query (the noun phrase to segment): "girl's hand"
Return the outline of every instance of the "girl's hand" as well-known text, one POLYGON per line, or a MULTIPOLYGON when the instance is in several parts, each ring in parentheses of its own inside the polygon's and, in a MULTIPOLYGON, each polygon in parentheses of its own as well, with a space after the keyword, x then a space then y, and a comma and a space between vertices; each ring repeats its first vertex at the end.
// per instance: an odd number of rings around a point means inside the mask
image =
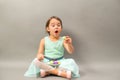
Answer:
POLYGON ((67 44, 72 44, 72 40, 69 36, 65 36, 64 39, 64 43, 67 44))
POLYGON ((74 48, 72 44, 72 39, 68 36, 63 37, 64 39, 64 46, 69 53, 72 54, 74 50, 74 48))
POLYGON ((37 56, 37 59, 41 61, 42 60, 44 59, 44 55, 41 53, 40 52, 37 56))

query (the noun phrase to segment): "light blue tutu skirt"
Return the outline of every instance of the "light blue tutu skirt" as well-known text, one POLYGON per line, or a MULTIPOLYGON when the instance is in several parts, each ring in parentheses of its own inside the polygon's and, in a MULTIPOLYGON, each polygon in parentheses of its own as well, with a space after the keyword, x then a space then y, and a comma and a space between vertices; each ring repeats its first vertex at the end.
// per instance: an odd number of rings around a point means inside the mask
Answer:
MULTIPOLYGON (((58 66, 61 68, 65 68, 63 69, 70 70, 72 73, 72 77, 80 77, 79 71, 79 67, 78 66, 74 60, 75 59, 69 58, 71 59, 67 59, 63 58, 63 59, 58 60, 61 64, 58 66)), ((31 63, 28 69, 25 73, 24 76, 29 77, 39 77, 40 75, 40 68, 35 65, 35 60, 38 58, 35 58, 31 63)), ((44 58, 43 62, 47 63, 48 61, 49 63, 49 60, 45 58, 44 58)))

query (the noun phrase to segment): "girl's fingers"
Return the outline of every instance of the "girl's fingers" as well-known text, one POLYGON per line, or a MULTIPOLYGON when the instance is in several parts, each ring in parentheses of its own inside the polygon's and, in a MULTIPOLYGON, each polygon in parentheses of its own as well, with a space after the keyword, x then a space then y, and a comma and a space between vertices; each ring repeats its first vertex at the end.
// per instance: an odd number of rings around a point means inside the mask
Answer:
POLYGON ((40 55, 38 58, 39 60, 43 60, 44 59, 44 55, 40 55))

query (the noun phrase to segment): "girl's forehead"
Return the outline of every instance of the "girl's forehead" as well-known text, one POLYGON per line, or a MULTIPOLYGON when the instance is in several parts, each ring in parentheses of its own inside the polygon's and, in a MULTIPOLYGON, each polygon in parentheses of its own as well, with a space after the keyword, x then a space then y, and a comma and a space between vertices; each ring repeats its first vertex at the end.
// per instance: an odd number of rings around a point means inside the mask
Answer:
POLYGON ((54 18, 50 20, 50 24, 57 23, 61 24, 60 21, 54 18))

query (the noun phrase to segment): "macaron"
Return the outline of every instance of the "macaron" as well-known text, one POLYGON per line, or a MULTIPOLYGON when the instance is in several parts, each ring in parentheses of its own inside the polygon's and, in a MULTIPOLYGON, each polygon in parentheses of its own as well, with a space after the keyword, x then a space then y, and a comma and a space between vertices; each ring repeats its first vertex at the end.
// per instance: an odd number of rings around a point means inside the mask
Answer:
POLYGON ((63 39, 66 39, 66 36, 63 36, 63 39))

